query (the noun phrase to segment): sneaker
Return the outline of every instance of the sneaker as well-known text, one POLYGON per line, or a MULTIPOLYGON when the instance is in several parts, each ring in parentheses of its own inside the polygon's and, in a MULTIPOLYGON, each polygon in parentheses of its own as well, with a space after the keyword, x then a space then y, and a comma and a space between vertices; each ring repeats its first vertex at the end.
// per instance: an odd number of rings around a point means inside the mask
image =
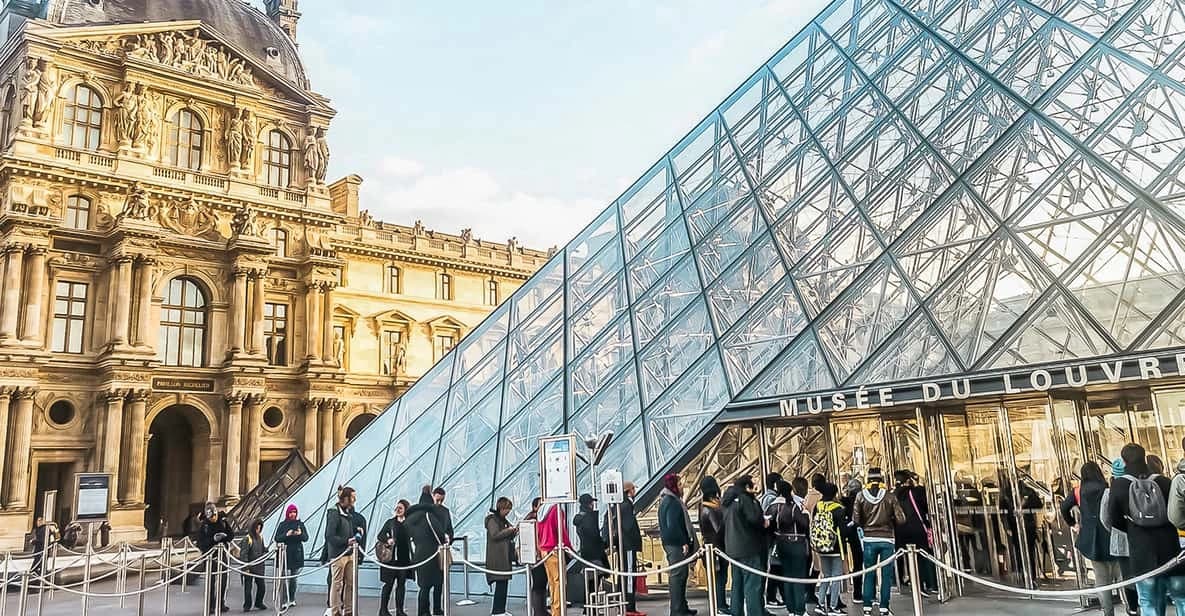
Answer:
POLYGON ((920 591, 920 594, 924 597, 928 598, 933 597, 936 591, 935 590, 923 587, 920 591))
POLYGON ((873 612, 873 611, 872 607, 868 606, 864 606, 862 611, 864 615, 865 616, 872 616, 873 612))
POLYGON ((846 609, 841 609, 837 607, 828 609, 827 616, 848 616, 846 609))
POLYGON ((843 611, 846 613, 847 605, 840 600, 839 600, 834 608, 843 611))
POLYGON ((893 616, 893 615, 889 608, 887 608, 881 607, 883 608, 879 608, 879 612, 880 616, 893 616))
POLYGON ((769 602, 767 601, 765 605, 765 609, 771 610, 780 609, 784 607, 784 605, 780 605, 774 602, 769 602))
POLYGON ((816 606, 814 612, 816 616, 827 616, 827 610, 821 604, 816 606))

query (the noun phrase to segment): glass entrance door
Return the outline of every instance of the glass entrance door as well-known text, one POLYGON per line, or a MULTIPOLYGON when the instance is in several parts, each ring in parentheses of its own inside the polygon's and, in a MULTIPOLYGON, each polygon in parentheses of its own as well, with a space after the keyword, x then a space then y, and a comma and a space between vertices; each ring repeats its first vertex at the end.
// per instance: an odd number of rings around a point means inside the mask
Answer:
POLYGON ((1123 446, 1132 442, 1141 444, 1149 454, 1165 459, 1165 443, 1163 431, 1153 406, 1150 393, 1143 390, 1126 392, 1108 392, 1088 395, 1086 399, 1087 413, 1085 420, 1086 444, 1089 458, 1105 469, 1119 456, 1123 446))

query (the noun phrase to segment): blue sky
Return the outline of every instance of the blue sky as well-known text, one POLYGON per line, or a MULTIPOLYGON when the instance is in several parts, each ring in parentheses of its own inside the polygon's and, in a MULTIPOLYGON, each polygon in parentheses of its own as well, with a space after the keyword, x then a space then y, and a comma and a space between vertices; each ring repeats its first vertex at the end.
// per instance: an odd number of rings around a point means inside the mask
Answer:
POLYGON ((314 89, 328 96, 339 113, 330 130, 332 179, 353 172, 364 177, 362 206, 379 219, 406 224, 420 218, 429 227, 455 233, 470 226, 477 237, 501 242, 513 235, 530 247, 562 245, 809 20, 825 5, 824 0, 622 0, 546 2, 540 0, 427 2, 416 0, 369 2, 305 0, 297 37, 314 89))

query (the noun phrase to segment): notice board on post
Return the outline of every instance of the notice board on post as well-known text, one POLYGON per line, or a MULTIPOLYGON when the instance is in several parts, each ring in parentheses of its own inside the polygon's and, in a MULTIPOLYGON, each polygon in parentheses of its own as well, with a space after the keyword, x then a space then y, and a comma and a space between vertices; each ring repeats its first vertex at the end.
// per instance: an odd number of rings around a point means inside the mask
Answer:
POLYGON ((540 438, 540 453, 542 496, 544 504, 577 502, 576 462, 576 437, 571 434, 544 437, 540 438))
POLYGON ((109 513, 111 474, 107 473, 76 473, 75 478, 74 505, 75 519, 79 521, 100 521, 108 519, 109 513))

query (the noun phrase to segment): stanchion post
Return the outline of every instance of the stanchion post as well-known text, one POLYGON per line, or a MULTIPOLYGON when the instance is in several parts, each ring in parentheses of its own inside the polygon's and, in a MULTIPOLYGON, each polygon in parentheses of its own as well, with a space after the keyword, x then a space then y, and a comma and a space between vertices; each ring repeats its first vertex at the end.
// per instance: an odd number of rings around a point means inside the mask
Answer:
POLYGON ((117 589, 120 594, 119 599, 119 606, 121 609, 126 607, 125 602, 126 597, 124 593, 126 593, 126 575, 128 555, 128 546, 126 542, 121 542, 119 549, 117 579, 117 589))
POLYGON ((84 550, 83 581, 82 612, 82 616, 87 616, 89 612, 89 602, 91 574, 91 563, 93 551, 91 543, 88 541, 84 550))
MULTIPOLYGON (((54 580, 54 568, 56 568, 57 561, 56 557, 59 545, 56 541, 48 546, 48 550, 43 551, 42 555, 43 561, 42 574, 44 580, 47 576, 49 580, 54 580)), ((54 595, 54 591, 51 585, 49 588, 49 599, 53 601, 54 595)), ((47 540, 49 537, 49 533, 47 533, 47 540)), ((46 592, 43 588, 42 593, 46 592)))
MULTIPOLYGON (((162 565, 162 570, 161 583, 163 596, 162 599, 162 615, 167 616, 169 612, 169 589, 172 579, 172 567, 173 545, 172 538, 164 538, 167 543, 167 548, 162 565)), ((181 570, 184 572, 184 565, 181 570)))
MULTIPOLYGON (((49 550, 43 550, 41 557, 42 567, 39 573, 38 588, 38 599, 36 612, 37 616, 43 616, 44 600, 47 594, 47 582, 45 568, 45 562, 44 555, 49 550)), ((23 610, 21 616, 25 616, 23 610)))
POLYGON ((3 584, 0 588, 0 616, 5 616, 6 612, 7 599, 8 595, 8 587, 10 582, 11 560, 11 552, 6 551, 3 566, 3 584))
POLYGON ((555 552, 557 561, 559 597, 560 602, 559 611, 560 614, 566 614, 567 606, 566 568, 563 537, 566 530, 567 521, 565 509, 563 503, 558 503, 553 506, 558 507, 556 528, 557 536, 556 548, 555 552))
POLYGON ((18 615, 23 616, 26 614, 28 597, 30 572, 27 570, 22 572, 21 577, 21 585, 18 603, 18 615))
POLYGON ((708 608, 710 616, 717 616, 717 607, 719 599, 717 595, 716 583, 716 556, 713 544, 708 543, 703 546, 705 553, 705 567, 707 582, 708 604, 708 608))
POLYGON ((911 583, 911 591, 914 615, 921 616, 923 612, 923 604, 921 590, 921 581, 919 577, 918 548, 913 544, 909 544, 906 548, 907 565, 911 583))
POLYGON ((281 587, 284 583, 283 577, 284 573, 283 567, 284 549, 282 545, 277 542, 272 545, 276 552, 274 562, 274 570, 273 599, 274 609, 277 616, 281 613, 281 599, 282 595, 281 591, 281 587))
MULTIPOLYGON (((358 577, 359 559, 362 547, 355 543, 352 550, 350 567, 352 580, 351 589, 351 605, 352 613, 357 613, 359 608, 358 603, 358 589, 359 581, 358 577)), ((446 606, 447 604, 447 594, 446 596, 446 606)))
POLYGON ((202 612, 203 616, 210 616, 210 606, 213 589, 212 588, 212 566, 213 556, 217 553, 212 551, 202 555, 206 558, 203 586, 204 591, 203 596, 203 603, 202 612))
POLYGON ((187 592, 188 579, 190 572, 188 555, 189 549, 186 544, 188 536, 181 541, 181 557, 182 559, 181 568, 184 574, 181 577, 181 588, 180 590, 183 594, 187 592))
POLYGON ((446 544, 440 546, 438 550, 438 555, 440 559, 443 574, 442 579, 442 587, 441 591, 443 597, 442 606, 445 616, 451 616, 451 602, 450 577, 449 573, 450 567, 450 547, 446 544))
POLYGON ((463 559, 462 566, 463 576, 463 581, 464 599, 456 603, 459 606, 468 606, 477 604, 470 597, 470 591, 469 570, 468 566, 469 558, 469 543, 468 536, 464 536, 460 538, 462 543, 463 559))
POLYGON ((142 553, 139 558, 138 573, 137 614, 137 616, 143 616, 144 612, 144 604, 146 569, 146 554, 142 553))

